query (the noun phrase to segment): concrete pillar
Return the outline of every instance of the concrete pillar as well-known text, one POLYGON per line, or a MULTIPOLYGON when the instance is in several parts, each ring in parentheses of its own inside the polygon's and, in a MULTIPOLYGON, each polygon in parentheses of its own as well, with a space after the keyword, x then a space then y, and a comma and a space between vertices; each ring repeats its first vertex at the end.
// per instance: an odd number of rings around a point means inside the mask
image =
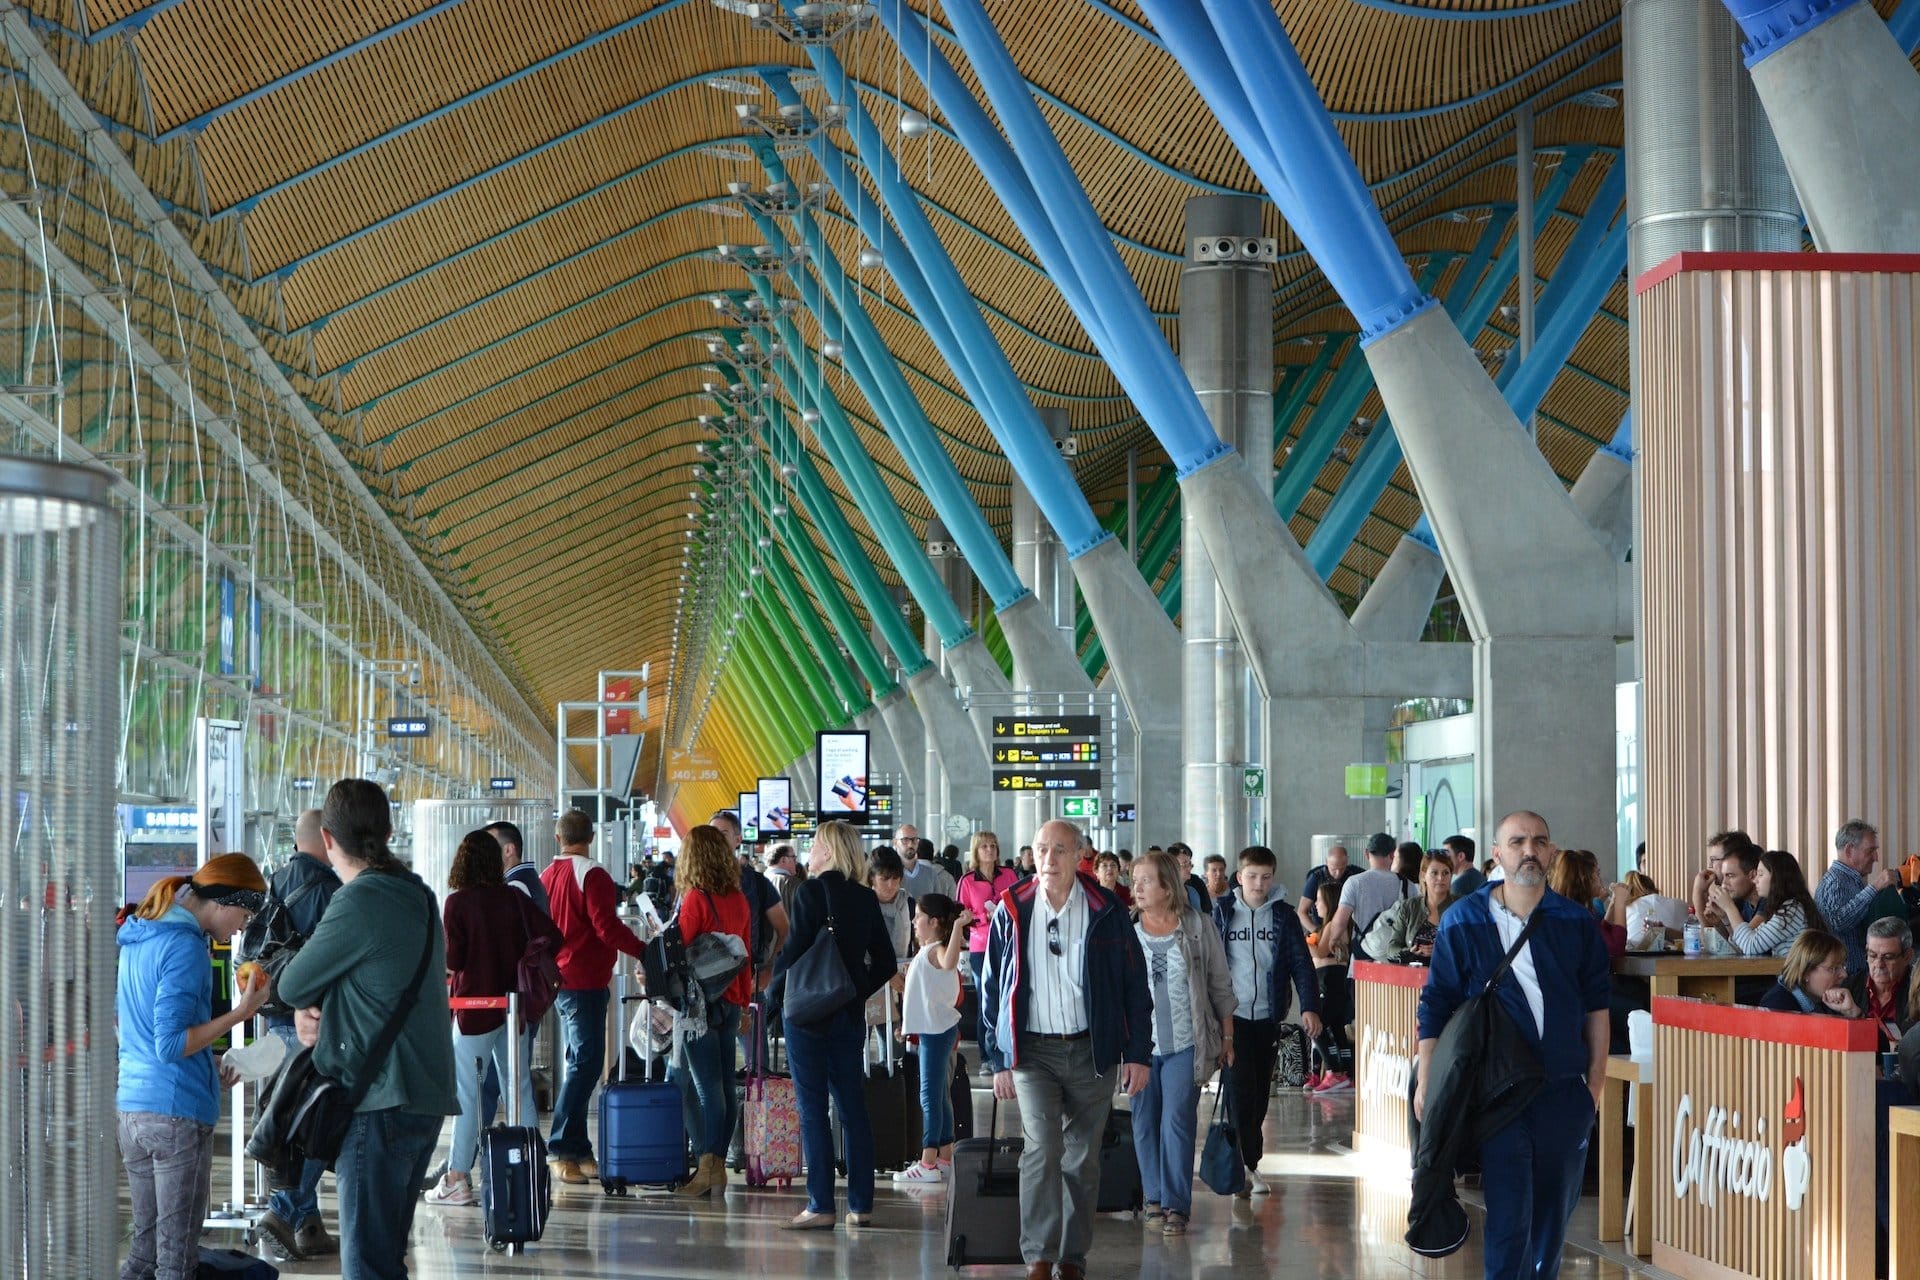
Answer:
MULTIPOLYGON (((925 543, 931 564, 964 618, 974 618, 976 578, 943 522, 936 516, 928 520, 925 543)), ((1005 692, 1010 686, 1004 673, 977 636, 942 654, 942 667, 958 694, 969 697, 974 692, 1005 692)), ((1010 806, 990 791, 987 809, 972 813, 954 804, 949 793, 940 808, 944 815, 965 817, 971 830, 992 826, 1002 812, 1010 817, 1010 806)), ((981 751, 991 757, 991 711, 983 707, 971 707, 969 713, 981 751)), ((939 640, 929 625, 926 642, 929 654, 938 651, 939 640)), ((966 842, 950 835, 929 837, 941 845, 951 839, 964 847, 966 842)))
MULTIPOLYGON (((1913 143, 1920 130, 1920 81, 1906 53, 1871 4, 1857 4, 1805 27, 1783 13, 1774 15, 1780 29, 1752 65, 1751 79, 1778 139, 1781 152, 1806 207, 1807 223, 1817 247, 1825 252, 1910 253, 1920 247, 1920 160, 1913 143)), ((1800 13, 1830 11, 1836 6, 1810 6, 1800 13)))
MULTIPOLYGON (((1180 637, 1119 539, 1107 539, 1071 561, 1075 576, 1108 656, 1110 671, 1137 740, 1132 792, 1116 790, 1117 801, 1137 803, 1139 817, 1129 845, 1137 851, 1180 838, 1181 780, 1180 637)), ((1033 833, 1023 831, 1020 842, 1027 842, 1033 833)))
MULTIPOLYGON (((1187 257, 1180 279, 1179 338, 1182 367, 1220 437, 1246 457, 1257 481, 1270 482, 1272 415, 1272 267, 1259 258, 1263 202, 1251 197, 1209 195, 1190 199, 1185 206, 1187 257)), ((1221 852, 1231 858, 1249 842, 1248 805, 1243 797, 1242 774, 1250 756, 1249 668, 1192 507, 1183 503, 1182 549, 1183 721, 1183 837, 1200 856, 1221 852)))
POLYGON ((876 772, 892 773, 897 780, 895 803, 897 812, 918 812, 923 781, 918 767, 925 757, 925 732, 921 718, 904 687, 898 687, 890 694, 876 702, 876 713, 880 728, 884 728, 888 755, 882 756, 877 748, 883 734, 874 732, 876 772), (909 770, 909 761, 917 767, 909 770))

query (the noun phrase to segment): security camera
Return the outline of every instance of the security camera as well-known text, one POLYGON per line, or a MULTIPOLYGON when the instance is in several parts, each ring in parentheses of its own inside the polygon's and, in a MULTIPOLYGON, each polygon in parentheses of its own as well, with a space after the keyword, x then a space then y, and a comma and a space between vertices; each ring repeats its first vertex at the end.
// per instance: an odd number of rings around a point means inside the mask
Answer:
POLYGON ((421 663, 415 662, 409 667, 409 683, 413 685, 417 685, 421 683, 422 675, 421 663))

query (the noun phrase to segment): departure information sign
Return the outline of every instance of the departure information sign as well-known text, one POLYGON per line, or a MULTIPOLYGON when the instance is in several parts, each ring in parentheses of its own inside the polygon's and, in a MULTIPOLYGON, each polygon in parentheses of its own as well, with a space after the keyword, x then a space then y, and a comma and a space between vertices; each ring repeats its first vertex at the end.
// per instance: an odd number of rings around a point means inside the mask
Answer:
POLYGON ((402 718, 391 718, 387 721, 389 738, 424 738, 429 736, 431 727, 430 720, 425 717, 404 717, 402 718))
POLYGON ((1098 792, 1101 788, 1103 723, 1100 715, 1065 715, 1047 718, 997 714, 993 721, 993 784, 995 791, 1039 791, 1098 792))

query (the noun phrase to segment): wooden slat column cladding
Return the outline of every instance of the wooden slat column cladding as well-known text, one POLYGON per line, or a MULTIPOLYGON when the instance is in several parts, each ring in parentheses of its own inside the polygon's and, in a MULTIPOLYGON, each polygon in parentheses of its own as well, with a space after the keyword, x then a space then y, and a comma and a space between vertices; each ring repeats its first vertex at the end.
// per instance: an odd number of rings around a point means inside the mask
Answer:
POLYGON ((1673 1275, 1711 1280, 1750 1276, 1764 1280, 1827 1280, 1874 1275, 1875 1219, 1870 1200, 1874 1183, 1876 1030, 1871 1023, 1820 1015, 1786 1014, 1665 997, 1653 1000, 1655 1030, 1653 1190, 1653 1265, 1673 1275))
POLYGON ((1855 816, 1878 825, 1885 849, 1905 854, 1920 840, 1915 726, 1920 717, 1920 514, 1916 502, 1916 421, 1920 419, 1920 301, 1914 256, 1682 254, 1638 281, 1643 329, 1635 375, 1643 409, 1636 431, 1644 484, 1644 574, 1647 828, 1650 872, 1660 884, 1681 892, 1701 864, 1704 837, 1724 827, 1743 827, 1765 846, 1795 851, 1813 883, 1829 864, 1836 827, 1855 816))
POLYGON ((1418 1043, 1416 1010, 1428 973, 1426 968, 1355 961, 1352 966, 1355 1006, 1354 1024, 1355 1150, 1369 1154, 1383 1153, 1410 1162, 1408 1085, 1418 1043))

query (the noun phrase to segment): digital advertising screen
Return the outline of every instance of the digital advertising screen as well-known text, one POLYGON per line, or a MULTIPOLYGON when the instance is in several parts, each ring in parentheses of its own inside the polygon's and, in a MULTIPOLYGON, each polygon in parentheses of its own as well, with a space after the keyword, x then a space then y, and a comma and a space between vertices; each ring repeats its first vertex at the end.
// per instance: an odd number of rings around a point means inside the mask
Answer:
POLYGON ((737 793, 738 801, 738 813, 743 844, 755 844, 760 840, 759 824, 758 791, 737 793))
POLYGON ((759 822, 762 837, 768 839, 782 838, 792 833, 791 782, 787 777, 763 778, 758 779, 757 792, 759 822))
POLYGON ((859 821, 866 817, 868 809, 869 735, 864 731, 821 731, 816 733, 816 743, 818 812, 822 821, 837 819, 859 821))

